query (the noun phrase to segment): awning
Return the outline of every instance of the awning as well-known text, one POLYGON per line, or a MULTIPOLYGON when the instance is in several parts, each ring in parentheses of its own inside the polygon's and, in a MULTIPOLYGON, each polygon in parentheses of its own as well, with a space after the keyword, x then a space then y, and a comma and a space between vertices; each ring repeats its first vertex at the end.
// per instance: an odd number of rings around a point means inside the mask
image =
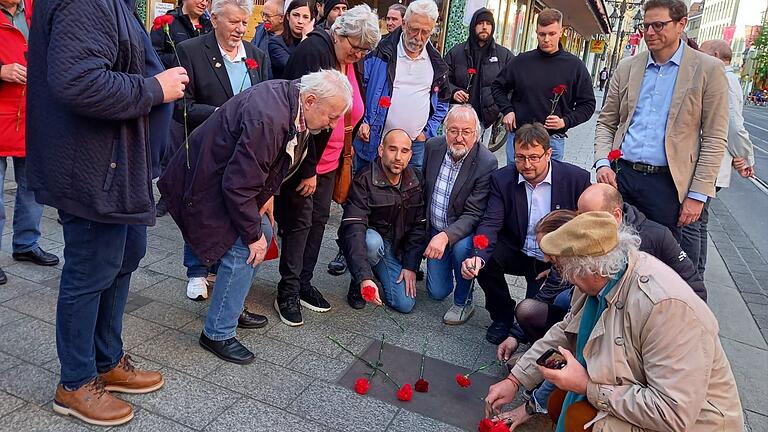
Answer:
POLYGON ((585 38, 591 38, 593 35, 610 33, 605 11, 605 7, 602 0, 545 0, 546 6, 557 9, 563 13, 564 19, 563 25, 572 27, 574 30, 585 38))

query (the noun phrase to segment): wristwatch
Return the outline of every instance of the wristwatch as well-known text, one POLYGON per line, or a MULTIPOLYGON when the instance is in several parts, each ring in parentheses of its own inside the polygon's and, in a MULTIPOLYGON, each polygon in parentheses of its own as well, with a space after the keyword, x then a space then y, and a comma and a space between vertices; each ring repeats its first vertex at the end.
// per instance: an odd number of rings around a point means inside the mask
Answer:
POLYGON ((525 407, 525 412, 529 415, 533 415, 537 413, 536 404, 536 403, 533 397, 532 397, 526 402, 525 407))

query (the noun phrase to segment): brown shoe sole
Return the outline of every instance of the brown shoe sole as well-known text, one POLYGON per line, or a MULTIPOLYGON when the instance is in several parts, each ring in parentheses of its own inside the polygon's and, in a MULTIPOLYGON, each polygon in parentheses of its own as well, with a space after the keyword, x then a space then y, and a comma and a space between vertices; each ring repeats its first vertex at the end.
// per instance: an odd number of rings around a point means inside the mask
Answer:
POLYGON ((118 385, 106 385, 105 387, 107 391, 113 392, 135 394, 144 394, 153 392, 163 387, 164 383, 164 379, 162 378, 158 383, 154 385, 149 387, 137 388, 126 387, 118 385))
POLYGON ((72 416, 86 423, 99 426, 116 426, 124 424, 133 419, 134 415, 133 410, 129 415, 119 419, 111 420, 98 420, 90 418, 77 411, 62 405, 60 405, 54 399, 53 406, 54 412, 66 416, 72 416))

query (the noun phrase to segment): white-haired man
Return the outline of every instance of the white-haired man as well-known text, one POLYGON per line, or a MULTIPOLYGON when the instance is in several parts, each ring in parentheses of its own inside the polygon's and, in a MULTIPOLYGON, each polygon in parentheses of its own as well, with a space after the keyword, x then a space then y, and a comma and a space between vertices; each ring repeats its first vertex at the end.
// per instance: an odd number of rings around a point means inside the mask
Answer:
POLYGON ((521 357, 507 378, 492 386, 486 398, 488 412, 512 401, 521 385, 530 391, 546 378, 563 392, 559 398, 553 393, 549 400, 549 412, 557 421, 557 432, 563 432, 566 424, 576 424, 570 430, 582 430, 583 423, 594 424, 594 429, 604 431, 649 430, 685 431, 743 431, 742 411, 733 373, 719 340, 717 320, 707 306, 675 271, 650 255, 639 251, 640 238, 626 223, 619 227, 613 215, 607 212, 587 212, 576 217, 542 238, 540 247, 567 280, 576 286, 571 311, 561 322, 554 326, 521 357))
POLYGON ((430 240, 423 256, 427 259, 427 272, 426 285, 428 294, 432 299, 441 300, 454 292, 454 302, 443 318, 444 323, 451 325, 463 324, 472 316, 474 309, 469 293, 470 281, 461 277, 461 263, 472 255, 472 235, 479 224, 488 200, 490 175, 498 166, 497 158, 484 146, 479 144, 481 125, 477 113, 471 105, 457 105, 451 109, 445 119, 444 135, 427 140, 424 161, 424 168, 427 235, 430 240))
POLYGON ((190 152, 178 151, 158 185, 168 200, 170 213, 179 227, 185 240, 205 266, 220 261, 217 277, 204 327, 200 337, 200 346, 226 361, 244 365, 254 360, 253 354, 235 338, 238 320, 256 268, 262 261, 272 234, 273 221, 271 215, 273 197, 283 180, 295 174, 306 154, 309 137, 335 125, 351 105, 351 90, 348 80, 338 71, 320 71, 303 77, 300 81, 273 80, 260 83, 242 92, 221 106, 190 136, 190 152))

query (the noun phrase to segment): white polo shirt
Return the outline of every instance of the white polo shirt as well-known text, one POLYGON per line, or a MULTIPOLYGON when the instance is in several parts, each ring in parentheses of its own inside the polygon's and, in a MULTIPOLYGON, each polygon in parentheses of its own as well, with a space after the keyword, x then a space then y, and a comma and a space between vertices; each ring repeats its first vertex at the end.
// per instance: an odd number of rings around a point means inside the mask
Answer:
POLYGON ((384 134, 392 129, 404 129, 413 141, 423 131, 430 116, 430 93, 434 75, 433 68, 426 47, 422 51, 417 58, 413 59, 407 55, 401 38, 397 47, 397 61, 390 106, 384 128, 384 134))

